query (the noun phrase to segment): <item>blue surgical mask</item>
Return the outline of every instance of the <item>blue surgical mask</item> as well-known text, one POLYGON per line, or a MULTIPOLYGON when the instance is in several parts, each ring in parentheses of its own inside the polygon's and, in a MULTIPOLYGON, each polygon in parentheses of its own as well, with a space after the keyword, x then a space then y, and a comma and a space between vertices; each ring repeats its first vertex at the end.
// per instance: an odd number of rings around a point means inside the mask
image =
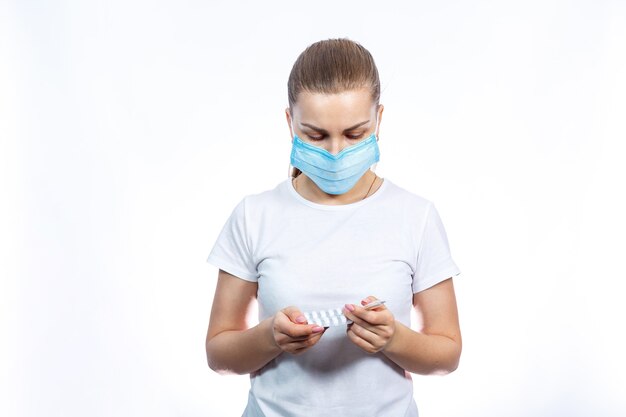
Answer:
POLYGON ((355 144, 344 149, 335 155, 321 148, 302 141, 298 136, 294 134, 291 156, 291 165, 297 168, 313 180, 320 189, 327 193, 336 195, 348 192, 371 166, 379 160, 380 155, 376 136, 373 132, 369 137, 355 144))

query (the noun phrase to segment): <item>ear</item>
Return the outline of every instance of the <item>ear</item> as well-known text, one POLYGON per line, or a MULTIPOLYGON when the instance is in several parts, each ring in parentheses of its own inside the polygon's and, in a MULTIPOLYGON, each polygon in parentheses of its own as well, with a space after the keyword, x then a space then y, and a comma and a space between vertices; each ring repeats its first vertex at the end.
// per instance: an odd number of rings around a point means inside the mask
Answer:
POLYGON ((377 117, 378 123, 376 129, 376 135, 378 141, 379 135, 380 126, 382 119, 382 115, 384 110, 384 106, 381 104, 379 104, 377 111, 377 117))
POLYGON ((285 110, 286 121, 287 121, 291 139, 293 142, 294 133, 292 129, 292 120, 291 113, 289 108, 288 106, 285 110))

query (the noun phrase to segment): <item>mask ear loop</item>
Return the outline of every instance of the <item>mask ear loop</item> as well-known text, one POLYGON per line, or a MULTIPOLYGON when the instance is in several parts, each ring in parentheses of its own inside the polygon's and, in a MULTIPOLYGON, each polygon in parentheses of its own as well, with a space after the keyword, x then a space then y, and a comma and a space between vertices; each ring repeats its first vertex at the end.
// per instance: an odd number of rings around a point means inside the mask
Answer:
POLYGON ((293 126, 293 117, 291 120, 291 126, 290 124, 291 130, 291 138, 292 144, 294 140, 296 135, 295 132, 295 130, 293 126))
MULTIPOLYGON (((288 173, 287 177, 293 180, 295 177, 291 174, 294 172, 295 168, 289 162, 288 169, 288 173)), ((291 132, 292 134, 291 139, 292 149, 293 147, 293 143, 295 139, 296 133, 295 135, 295 130, 293 126, 293 118, 291 118, 291 132)))
POLYGON ((376 128, 374 133, 376 137, 376 140, 378 143, 379 139, 379 133, 378 135, 379 127, 379 119, 378 114, 377 112, 376 119, 376 128))
MULTIPOLYGON (((376 128, 374 134, 376 138, 376 142, 378 143, 379 139, 378 130, 379 132, 379 120, 377 115, 376 128)), ((370 170, 375 173, 377 166, 378 162, 375 162, 371 167, 370 165, 370 170)))

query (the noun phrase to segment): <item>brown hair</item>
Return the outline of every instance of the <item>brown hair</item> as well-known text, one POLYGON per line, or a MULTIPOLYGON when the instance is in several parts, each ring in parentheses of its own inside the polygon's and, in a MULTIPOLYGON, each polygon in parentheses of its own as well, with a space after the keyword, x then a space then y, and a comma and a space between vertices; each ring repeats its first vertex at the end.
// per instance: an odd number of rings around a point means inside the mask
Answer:
POLYGON ((317 42, 306 48, 299 56, 293 66, 288 81, 288 98, 290 108, 294 105, 300 92, 304 91, 331 94, 358 88, 369 88, 374 102, 378 104, 380 97, 380 83, 378 71, 373 58, 369 51, 359 44, 348 39, 331 39, 317 42))
MULTIPOLYGON (((303 91, 318 93, 334 94, 349 90, 361 88, 369 88, 374 104, 379 104, 380 96, 380 83, 378 71, 373 58, 369 51, 359 44, 348 39, 329 39, 314 43, 306 48, 299 56, 293 66, 288 81, 288 98, 290 111, 296 102, 299 94, 303 91)), ((296 178, 301 172, 295 167, 291 176, 296 178)))

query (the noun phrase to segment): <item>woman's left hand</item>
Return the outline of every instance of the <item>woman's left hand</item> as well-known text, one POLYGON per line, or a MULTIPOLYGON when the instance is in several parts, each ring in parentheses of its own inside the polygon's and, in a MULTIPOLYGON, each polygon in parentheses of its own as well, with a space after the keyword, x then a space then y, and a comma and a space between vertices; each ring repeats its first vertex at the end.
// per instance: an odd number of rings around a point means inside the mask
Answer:
MULTIPOLYGON (((346 304, 343 310, 344 314, 348 319, 354 322, 347 327, 347 335, 352 342, 359 347, 369 353, 375 353, 385 349, 392 339, 395 333, 395 319, 392 313, 383 305, 377 307, 371 310, 366 310, 361 306, 350 304, 346 304)), ((375 301, 376 297, 370 296, 360 302, 363 305, 375 301)))

